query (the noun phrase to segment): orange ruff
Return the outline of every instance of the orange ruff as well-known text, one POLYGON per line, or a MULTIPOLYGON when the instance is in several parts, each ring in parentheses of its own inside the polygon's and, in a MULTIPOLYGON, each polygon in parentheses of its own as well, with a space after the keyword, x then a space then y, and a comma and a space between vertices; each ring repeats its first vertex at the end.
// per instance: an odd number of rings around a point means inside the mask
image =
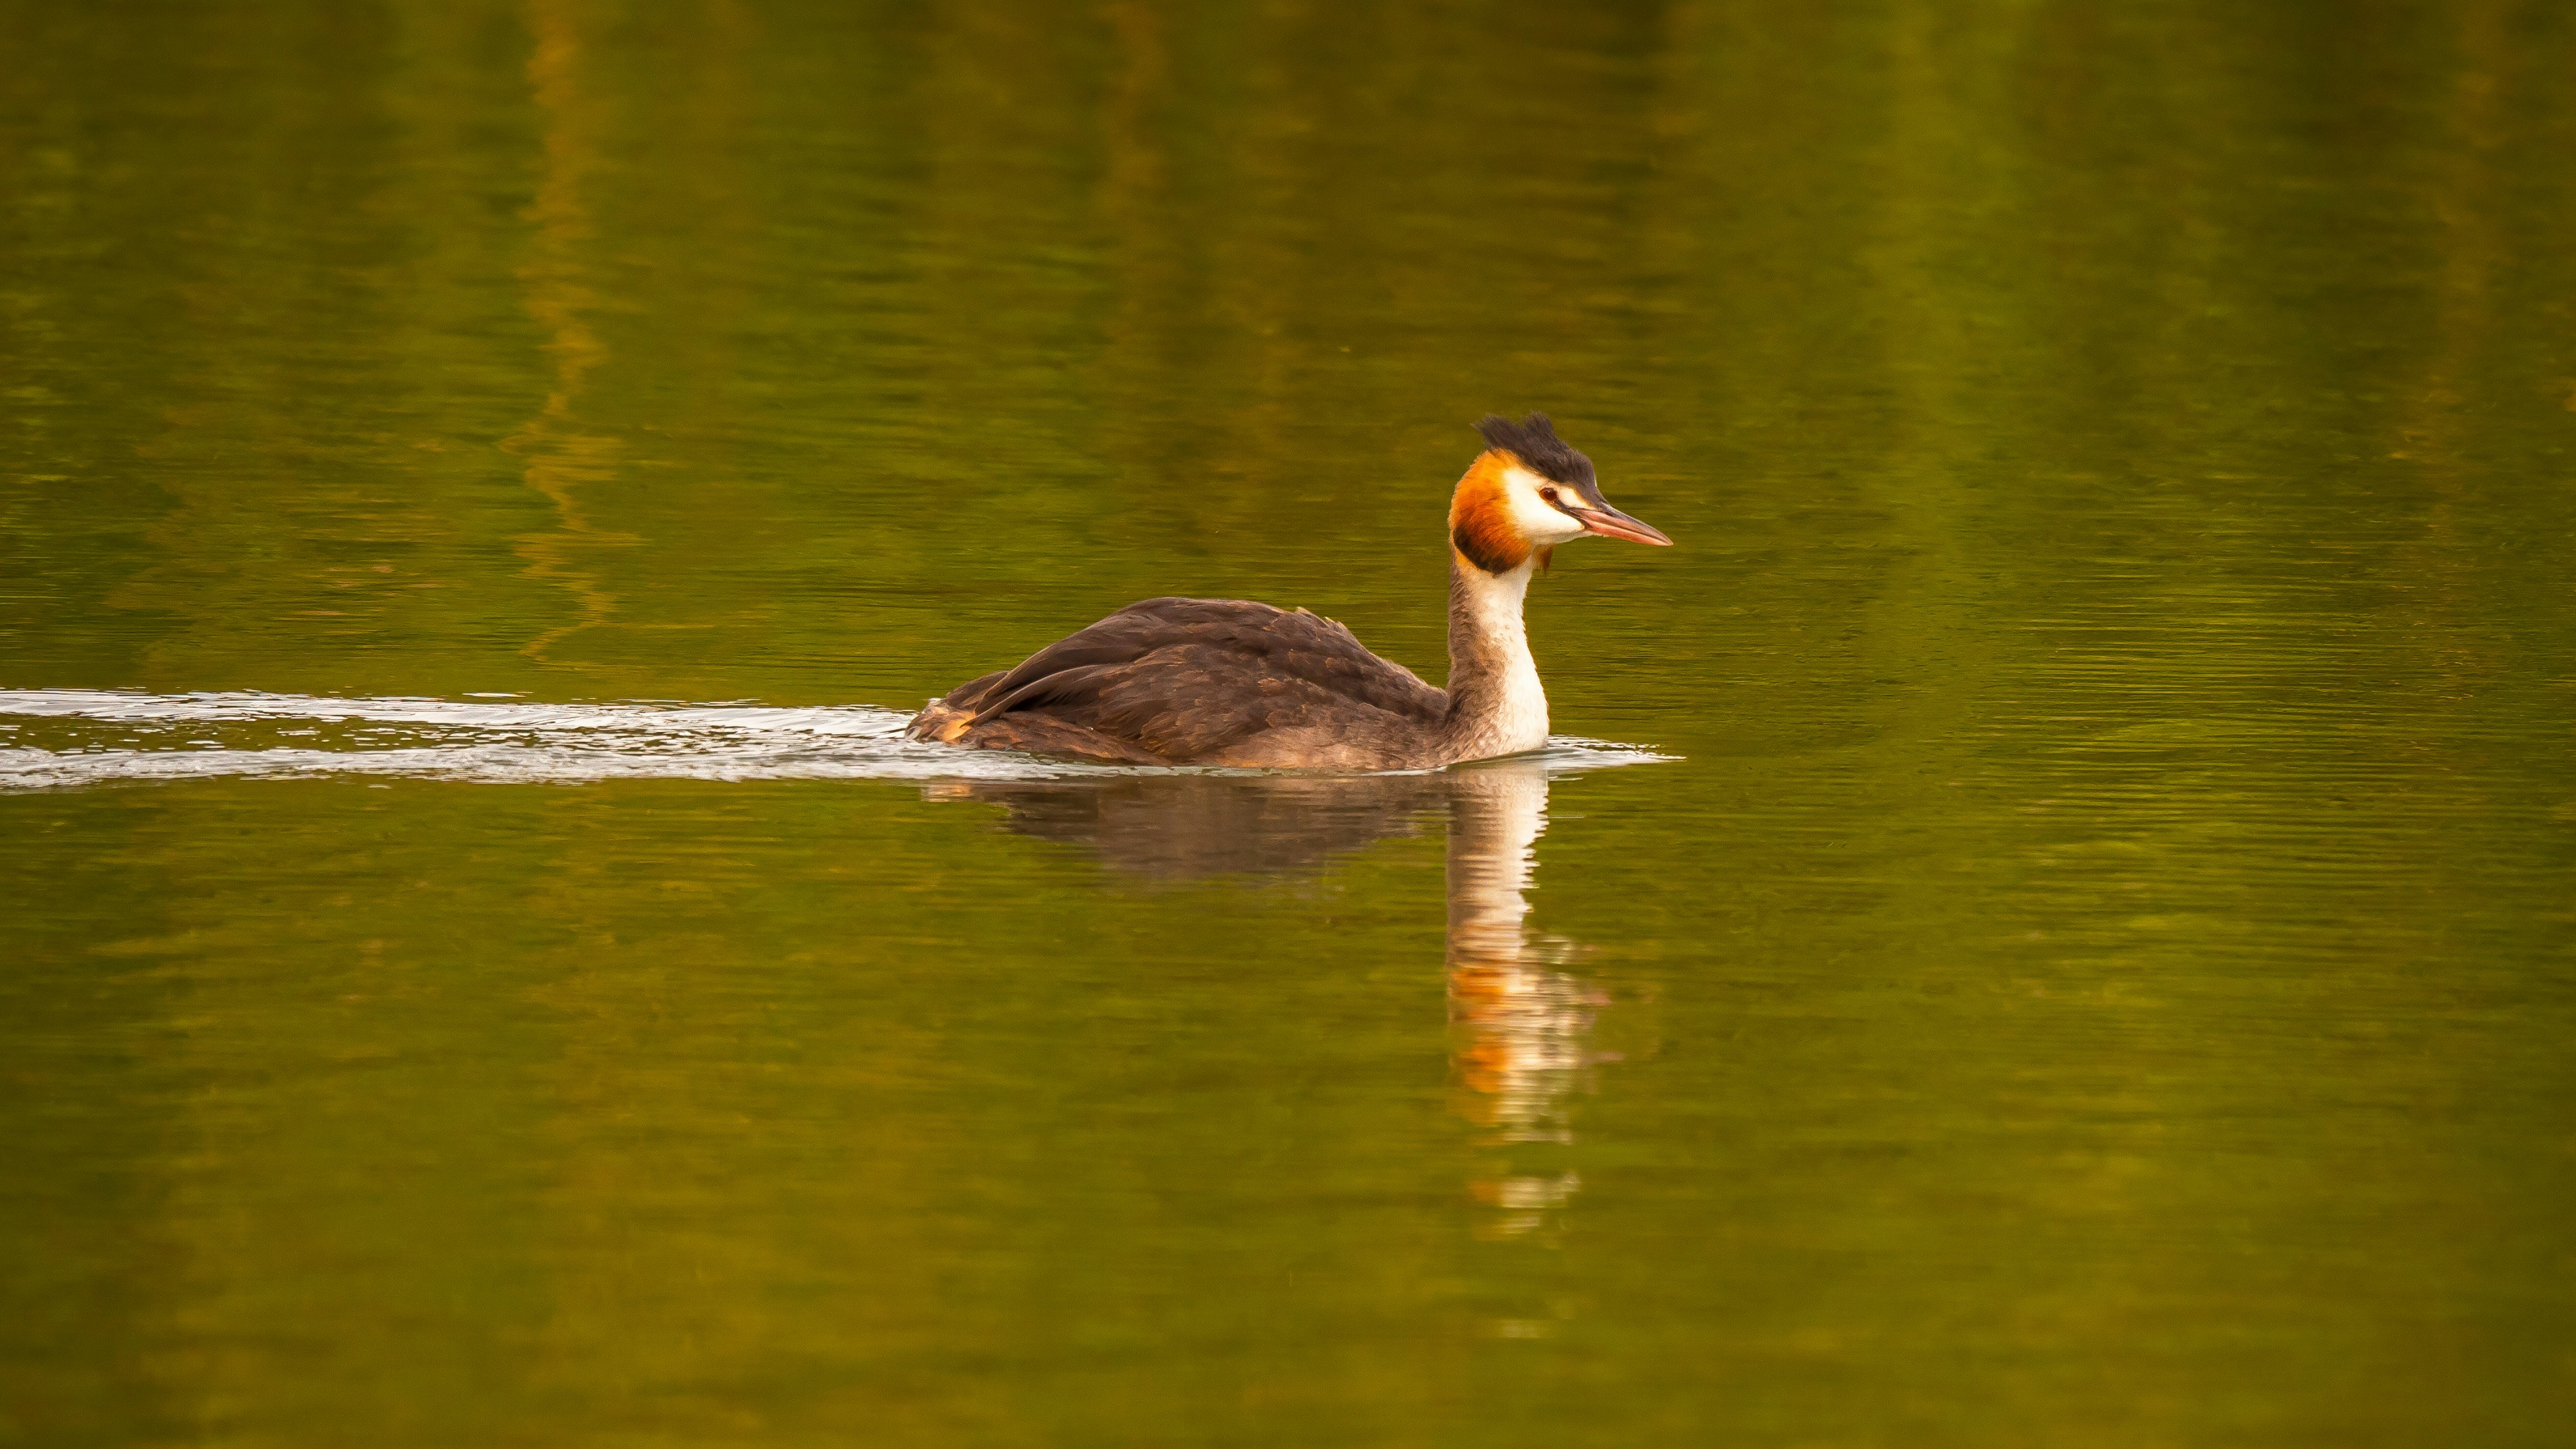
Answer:
POLYGON ((1460 556, 1486 573, 1499 575, 1520 567, 1529 557, 1530 547, 1513 520, 1504 483, 1505 470, 1522 463, 1514 454, 1500 450, 1489 450, 1477 458, 1456 487, 1450 512, 1451 543, 1460 556))

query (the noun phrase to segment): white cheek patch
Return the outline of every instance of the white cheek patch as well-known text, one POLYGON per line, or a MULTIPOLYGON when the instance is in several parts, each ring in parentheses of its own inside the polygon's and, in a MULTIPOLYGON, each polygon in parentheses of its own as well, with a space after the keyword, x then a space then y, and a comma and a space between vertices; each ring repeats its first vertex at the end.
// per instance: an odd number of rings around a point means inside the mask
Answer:
POLYGON ((1523 468, 1511 467, 1505 473, 1505 492, 1516 527, 1534 547, 1548 547, 1582 535, 1585 531, 1581 523, 1545 501, 1541 490, 1559 486, 1523 468))

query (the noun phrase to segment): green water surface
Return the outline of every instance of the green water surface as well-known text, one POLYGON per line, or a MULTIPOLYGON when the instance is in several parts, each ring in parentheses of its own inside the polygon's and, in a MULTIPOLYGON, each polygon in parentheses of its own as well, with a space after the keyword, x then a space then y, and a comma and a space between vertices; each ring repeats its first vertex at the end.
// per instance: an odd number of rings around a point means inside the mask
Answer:
MULTIPOLYGON (((911 706, 1140 596, 1184 592, 1310 606, 1436 680, 1442 668, 1442 511, 1486 409, 1543 407, 1674 550, 1569 546, 1530 604, 1556 728, 1673 758, 1553 776, 1515 767, 1397 783, 117 778, 0 793, 0 1441, 33 1445, 2566 1445, 2576 1428, 2576 8, 2537 0, 1451 4, 440 0, 0 1, 0 688, 911 706)), ((119 743, 0 721, 0 745, 58 753, 119 743)))

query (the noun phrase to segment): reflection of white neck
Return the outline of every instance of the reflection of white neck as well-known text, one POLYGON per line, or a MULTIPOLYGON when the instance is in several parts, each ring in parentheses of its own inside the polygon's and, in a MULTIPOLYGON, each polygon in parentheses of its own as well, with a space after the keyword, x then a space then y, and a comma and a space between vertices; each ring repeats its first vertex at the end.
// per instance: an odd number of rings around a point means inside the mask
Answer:
MULTIPOLYGON (((1527 892, 1535 874, 1533 844, 1544 828, 1548 778, 1535 761, 1520 760, 1455 771, 1448 852, 1448 991, 1453 1021, 1467 1029, 1453 1062, 1470 1094, 1468 1116, 1512 1141, 1570 1141, 1563 1104, 1592 1057, 1585 1046, 1594 1008, 1584 983, 1547 966, 1547 948, 1526 935, 1527 892)), ((1515 1217, 1502 1231, 1523 1232, 1537 1221, 1515 1217)), ((1538 1180, 1514 1179, 1495 1190, 1517 1192, 1538 1180)), ((1539 1188, 1559 1195, 1571 1189, 1568 1182, 1539 1188)))
POLYGON ((1453 560, 1450 632, 1451 759, 1475 759, 1533 751, 1545 744, 1549 724, 1546 698, 1527 639, 1523 615, 1527 588, 1535 568, 1535 557, 1498 576, 1453 560))
POLYGON ((1545 772, 1534 764, 1521 763, 1457 771, 1448 844, 1448 907, 1450 956, 1453 964, 1493 967, 1518 965, 1526 951, 1522 924, 1529 908, 1524 897, 1534 871, 1533 843, 1544 830, 1548 783, 1545 772))

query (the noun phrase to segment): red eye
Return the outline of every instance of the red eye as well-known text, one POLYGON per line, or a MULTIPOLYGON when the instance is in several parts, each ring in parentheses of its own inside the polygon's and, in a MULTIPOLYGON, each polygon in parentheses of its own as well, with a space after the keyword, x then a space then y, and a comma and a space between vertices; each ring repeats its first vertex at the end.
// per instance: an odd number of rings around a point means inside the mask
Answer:
POLYGON ((1544 500, 1552 505, 1559 501, 1559 494, 1555 488, 1543 488, 1541 492, 1544 500))

